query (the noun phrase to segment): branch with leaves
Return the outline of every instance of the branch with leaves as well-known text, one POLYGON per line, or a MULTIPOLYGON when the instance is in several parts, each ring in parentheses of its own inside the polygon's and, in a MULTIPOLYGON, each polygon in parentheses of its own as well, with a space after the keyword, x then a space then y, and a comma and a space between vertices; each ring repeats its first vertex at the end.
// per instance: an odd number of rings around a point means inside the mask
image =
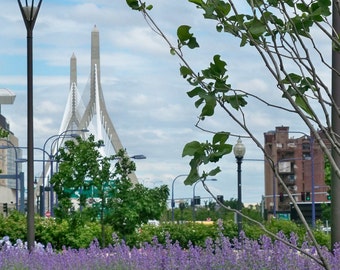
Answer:
MULTIPOLYGON (((286 103, 285 107, 275 105, 270 102, 270 97, 257 99, 267 105, 299 116, 308 128, 327 158, 336 175, 340 178, 340 169, 326 143, 327 141, 336 153, 340 155, 339 139, 332 126, 329 113, 331 109, 340 117, 340 109, 334 100, 326 79, 321 75, 325 69, 340 76, 339 70, 333 70, 331 62, 323 56, 323 48, 314 37, 315 33, 333 44, 333 50, 339 52, 340 44, 338 33, 334 30, 329 22, 331 14, 331 0, 313 1, 247 0, 249 1, 188 0, 202 11, 204 19, 216 21, 216 31, 222 34, 228 34, 240 40, 240 47, 247 46, 254 49, 260 56, 269 73, 277 83, 277 89, 286 103), (245 4, 249 8, 249 12, 244 14, 245 4)), ((221 108, 255 143, 262 152, 294 205, 298 208, 289 190, 279 175, 273 161, 268 155, 260 141, 256 138, 248 126, 246 114, 244 110, 248 103, 249 97, 254 96, 249 90, 235 91, 228 81, 226 63, 219 55, 215 55, 208 68, 195 72, 184 57, 184 48, 197 49, 199 45, 189 25, 180 25, 177 30, 177 45, 173 45, 153 20, 149 14, 153 7, 139 0, 127 0, 127 4, 133 9, 141 12, 152 29, 165 40, 170 49, 170 53, 178 56, 182 63, 180 70, 181 74, 193 88, 188 92, 188 96, 195 99, 195 106, 200 109, 199 122, 203 122, 205 118, 214 116, 217 106, 221 108)), ((232 131, 210 131, 214 134, 211 142, 200 143, 196 141, 188 143, 183 149, 183 156, 191 156, 189 175, 185 182, 190 185, 205 177, 215 175, 221 170, 217 167, 199 175, 198 167, 204 165, 217 162, 225 155, 230 153, 231 147, 227 140, 232 131)), ((299 214, 305 225, 315 245, 318 246, 301 212, 299 214)), ((324 266, 329 269, 319 249, 319 255, 324 266)), ((334 9, 338 12, 332 16, 339 16, 339 10, 334 9)))

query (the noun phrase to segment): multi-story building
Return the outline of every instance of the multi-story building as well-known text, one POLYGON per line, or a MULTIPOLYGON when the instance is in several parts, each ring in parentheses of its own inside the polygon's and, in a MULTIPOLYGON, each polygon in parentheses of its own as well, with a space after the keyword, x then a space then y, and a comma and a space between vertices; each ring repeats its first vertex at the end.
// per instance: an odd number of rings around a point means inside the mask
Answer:
POLYGON ((21 156, 20 148, 19 150, 18 145, 18 138, 11 132, 9 123, 7 121, 6 117, 1 114, 1 106, 4 104, 13 104, 15 99, 15 95, 11 91, 7 89, 0 89, 0 128, 4 130, 9 132, 7 138, 0 138, 0 206, 4 211, 4 204, 6 204, 8 210, 15 208, 19 202, 17 200, 19 196, 20 183, 19 178, 19 172, 21 172, 21 163, 17 161, 21 156))
MULTIPOLYGON (((264 132, 265 150, 273 162, 272 164, 277 168, 279 175, 288 188, 294 199, 299 202, 311 203, 314 192, 314 203, 327 202, 329 198, 328 194, 329 188, 325 183, 324 155, 319 145, 314 139, 312 135, 308 135, 297 131, 290 131, 289 127, 281 126, 272 131, 264 132)), ((289 212, 291 207, 290 201, 287 194, 282 185, 275 175, 269 162, 265 162, 265 195, 264 199, 266 212, 269 216, 278 213, 289 212)))

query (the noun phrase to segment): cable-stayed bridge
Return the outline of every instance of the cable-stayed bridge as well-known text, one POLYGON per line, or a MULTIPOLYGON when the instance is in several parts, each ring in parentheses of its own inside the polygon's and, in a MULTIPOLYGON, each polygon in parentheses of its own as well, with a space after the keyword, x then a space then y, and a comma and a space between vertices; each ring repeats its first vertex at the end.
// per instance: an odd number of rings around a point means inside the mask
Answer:
MULTIPOLYGON (((67 130, 79 130, 86 129, 90 130, 90 133, 94 134, 97 140, 103 140, 105 144, 105 149, 108 153, 110 147, 116 152, 123 148, 122 144, 111 120, 108 113, 106 106, 101 84, 100 76, 100 57, 99 32, 96 26, 95 26, 91 34, 91 71, 89 81, 82 94, 79 93, 77 81, 77 61, 75 55, 73 54, 70 61, 70 91, 62 122, 59 131, 61 133, 67 130)), ((130 179, 135 183, 138 179, 130 179)))
MULTIPOLYGON (((57 146, 60 146, 64 140, 70 139, 70 135, 78 134, 86 138, 86 134, 93 134, 96 140, 103 140, 105 147, 100 149, 103 156, 115 153, 124 148, 109 116, 106 106, 101 84, 100 61, 100 52, 99 31, 95 25, 91 34, 91 69, 88 82, 82 94, 78 89, 77 76, 77 60, 75 54, 73 53, 70 60, 70 89, 63 117, 59 131, 59 136, 56 135, 57 143, 53 148, 51 143, 51 155, 53 156, 57 150, 57 146), (81 130, 88 130, 88 132, 81 132, 81 130)), ((39 180, 39 185, 47 186, 48 180, 51 175, 51 169, 53 169, 47 159, 43 171, 42 176, 39 180)), ((137 177, 133 172, 130 176, 132 183, 137 183, 137 177)), ((44 206, 41 202, 39 206, 43 207, 42 212, 44 214, 44 206)), ((53 203, 53 198, 51 195, 51 206, 53 203)), ((44 192, 39 196, 44 196, 44 192)), ((41 201, 47 200, 45 198, 41 201)))

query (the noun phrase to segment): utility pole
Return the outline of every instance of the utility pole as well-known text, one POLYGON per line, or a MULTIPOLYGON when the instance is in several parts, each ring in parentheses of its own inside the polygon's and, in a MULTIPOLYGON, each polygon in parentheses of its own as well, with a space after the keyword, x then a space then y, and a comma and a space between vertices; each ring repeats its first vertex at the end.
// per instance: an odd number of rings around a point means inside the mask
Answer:
MULTIPOLYGON (((340 108, 340 78, 339 74, 340 70, 340 52, 336 50, 332 43, 332 94, 334 102, 332 109, 332 126, 336 139, 340 134, 340 117, 337 112, 336 108, 340 108)), ((331 247, 334 248, 334 244, 340 241, 340 179, 332 168, 331 183, 331 223, 332 221, 331 230, 331 247)), ((340 0, 333 0, 332 22, 333 28, 333 37, 338 40, 338 35, 340 31, 340 10, 339 8, 340 4, 340 0)), ((340 165, 340 155, 336 153, 336 149, 332 149, 332 154, 335 161, 338 166, 340 165)))

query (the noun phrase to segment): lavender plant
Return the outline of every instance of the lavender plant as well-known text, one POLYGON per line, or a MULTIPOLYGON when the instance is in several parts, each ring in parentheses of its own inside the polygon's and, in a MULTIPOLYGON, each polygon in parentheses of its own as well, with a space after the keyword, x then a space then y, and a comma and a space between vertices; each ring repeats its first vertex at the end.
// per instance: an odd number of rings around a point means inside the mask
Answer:
MULTIPOLYGON (((278 269, 324 269, 318 258, 315 247, 309 245, 307 241, 300 247, 307 253, 305 254, 284 244, 280 241, 273 241, 266 235, 257 240, 251 240, 244 235, 240 238, 230 239, 220 233, 218 239, 214 241, 208 237, 203 247, 191 245, 187 248, 182 248, 178 242, 173 242, 168 234, 166 244, 160 244, 155 237, 151 243, 146 243, 138 247, 129 248, 123 240, 115 239, 114 244, 105 248, 100 248, 98 241, 94 241, 87 249, 78 249, 65 248, 61 251, 54 251, 50 245, 44 246, 37 244, 34 250, 30 252, 20 240, 14 246, 6 236, 0 243, 0 269, 70 269, 74 270, 81 269, 127 269, 131 270, 148 269, 152 270, 195 269, 278 269), (310 257, 316 256, 316 260, 310 257)), ((332 269, 338 269, 340 262, 340 246, 336 245, 332 254, 327 248, 321 247, 322 254, 332 269)), ((283 238, 295 246, 298 242, 297 236, 293 234, 288 238, 280 232, 277 237, 283 238)))

